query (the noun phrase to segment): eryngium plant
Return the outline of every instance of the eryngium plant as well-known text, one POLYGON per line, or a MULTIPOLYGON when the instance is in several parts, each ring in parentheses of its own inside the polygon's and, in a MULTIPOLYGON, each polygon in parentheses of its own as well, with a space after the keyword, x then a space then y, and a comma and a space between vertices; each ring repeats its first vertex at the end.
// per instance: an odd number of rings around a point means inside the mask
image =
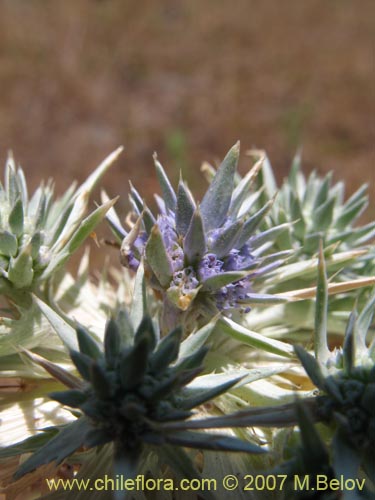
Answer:
POLYGON ((115 201, 108 201, 98 208, 85 218, 90 193, 96 183, 121 152, 121 147, 109 156, 102 163, 77 190, 74 184, 58 199, 53 199, 53 182, 42 183, 30 199, 25 178, 22 168, 16 168, 12 155, 6 163, 4 187, 0 182, 0 293, 19 300, 22 291, 32 290, 52 276, 54 272, 66 262, 101 220, 115 201))
POLYGON ((375 295, 374 291, 360 313, 354 310, 348 320, 343 346, 329 350, 327 331, 327 282, 323 254, 321 248, 316 305, 315 357, 307 352, 300 346, 295 346, 295 351, 312 383, 321 391, 313 403, 315 420, 325 423, 334 429, 332 441, 332 467, 337 478, 340 474, 352 478, 359 477, 360 470, 368 476, 367 486, 375 487, 373 451, 375 444, 375 341, 369 334, 375 308, 375 295))
MULTIPOLYGON (((367 208, 369 201, 367 192, 369 187, 365 184, 345 201, 345 185, 342 181, 332 185, 332 172, 321 178, 314 170, 307 179, 301 171, 301 157, 296 155, 289 174, 279 190, 277 185, 271 165, 266 160, 258 179, 258 188, 264 187, 259 203, 266 203, 278 194, 266 220, 265 228, 270 228, 288 222, 295 222, 289 228, 275 243, 278 250, 294 248, 294 259, 306 259, 317 253, 319 248, 319 243, 322 239, 326 257, 335 252, 364 248, 375 239, 375 222, 356 226, 357 221, 367 208)), ((365 257, 363 264, 366 268, 367 261, 365 257)), ((369 272, 363 269, 362 276, 369 272)), ((256 154, 265 154, 261 152, 256 154)))
POLYGON ((155 218, 133 186, 130 197, 135 212, 139 217, 130 232, 126 232, 113 212, 108 217, 113 229, 122 240, 121 251, 121 263, 135 270, 143 257, 152 288, 161 295, 164 301, 164 312, 183 311, 193 312, 194 317, 211 316, 219 310, 224 311, 238 309, 248 313, 250 304, 270 301, 272 297, 257 292, 254 283, 282 263, 287 252, 264 255, 276 236, 287 229, 288 224, 276 225, 266 232, 255 232, 272 203, 268 203, 256 212, 253 207, 256 197, 249 198, 249 189, 261 166, 260 160, 235 188, 234 181, 239 154, 239 142, 228 153, 219 168, 200 204, 195 201, 186 184, 181 179, 176 193, 155 155, 155 165, 163 197, 156 197, 160 211, 155 218))
MULTIPOLYGON (((145 316, 136 330, 123 309, 116 319, 109 320, 106 327, 103 347, 96 342, 84 327, 77 327, 77 337, 80 351, 70 351, 71 358, 83 380, 73 377, 60 369, 55 372, 65 384, 71 387, 66 391, 49 394, 51 398, 79 411, 81 415, 77 420, 67 425, 53 438, 20 466, 16 474, 16 479, 40 466, 54 461, 61 462, 81 447, 90 448, 114 442, 114 472, 128 478, 136 476, 144 448, 148 446, 183 447, 221 451, 238 451, 252 453, 264 453, 264 449, 250 442, 243 441, 238 438, 219 434, 202 433, 189 430, 188 420, 196 407, 221 394, 238 382, 239 378, 189 395, 188 384, 203 370, 202 363, 207 352, 204 347, 181 359, 177 359, 181 340, 181 328, 176 328, 159 342, 150 316, 145 316), (163 424, 173 424, 178 422, 179 430, 166 430, 163 424), (183 423, 186 419, 186 430, 183 423)), ((182 450, 173 452, 183 455, 183 460, 177 460, 175 466, 179 467, 181 462, 191 464, 182 474, 191 476, 195 468, 182 450)))

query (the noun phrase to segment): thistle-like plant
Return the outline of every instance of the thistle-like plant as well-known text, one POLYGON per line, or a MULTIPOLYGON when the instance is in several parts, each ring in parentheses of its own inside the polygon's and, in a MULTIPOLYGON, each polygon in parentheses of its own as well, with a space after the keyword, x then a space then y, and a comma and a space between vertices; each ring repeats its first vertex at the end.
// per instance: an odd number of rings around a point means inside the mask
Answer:
POLYGON ((327 281, 323 255, 321 250, 316 309, 315 357, 299 346, 295 346, 296 353, 311 380, 321 392, 315 399, 315 419, 334 427, 334 435, 332 440, 333 466, 336 475, 343 474, 349 477, 357 477, 361 468, 367 475, 371 484, 375 485, 375 478, 373 466, 373 450, 375 446, 375 340, 369 334, 375 308, 375 295, 374 290, 359 315, 355 309, 350 316, 347 325, 343 346, 330 350, 328 345, 327 326, 327 281))
MULTIPOLYGON (((288 222, 294 222, 285 233, 275 241, 277 250, 294 249, 294 260, 306 259, 318 253, 320 240, 323 242, 324 253, 326 257, 334 252, 344 252, 364 248, 375 238, 375 222, 356 227, 356 223, 369 204, 368 187, 366 183, 345 201, 345 185, 342 181, 332 185, 332 171, 324 177, 319 177, 314 170, 307 179, 301 171, 301 158, 299 153, 294 160, 288 176, 284 181, 279 190, 269 160, 264 162, 264 166, 258 178, 258 187, 264 187, 259 203, 265 203, 270 200, 278 193, 275 201, 265 221, 264 229, 288 222)), ((366 266, 368 260, 364 257, 362 266, 366 266)), ((353 269, 359 268, 357 262, 353 269)), ((361 275, 366 276, 365 270, 361 275)))
POLYGON ((0 294, 4 294, 19 304, 23 292, 34 290, 52 276, 76 250, 101 220, 114 202, 113 200, 105 203, 85 218, 90 193, 96 183, 121 152, 121 147, 109 156, 102 163, 77 190, 74 184, 58 199, 53 200, 53 184, 49 182, 40 185, 31 198, 29 198, 25 177, 22 169, 16 167, 12 156, 9 156, 5 169, 5 179, 4 186, 0 184, 0 294))
POLYGON ((178 358, 182 329, 176 328, 160 341, 151 317, 144 316, 135 330, 126 310, 121 310, 116 319, 110 319, 105 327, 104 346, 98 344, 84 327, 77 327, 78 350, 70 350, 71 358, 83 380, 75 377, 50 363, 43 363, 55 377, 70 388, 65 391, 52 393, 49 397, 79 412, 79 418, 66 426, 20 466, 16 474, 18 478, 42 465, 54 461, 58 464, 82 447, 91 448, 110 443, 114 445, 114 471, 130 478, 137 474, 141 457, 155 447, 160 447, 162 455, 175 456, 177 472, 188 478, 199 473, 181 447, 221 451, 238 451, 262 454, 265 450, 250 442, 229 436, 215 433, 202 433, 189 430, 189 420, 197 407, 228 390, 239 381, 238 377, 206 389, 189 390, 189 384, 203 371, 202 363, 207 353, 207 347, 200 347, 184 357, 178 358), (178 423, 179 430, 166 430, 162 425, 178 423), (186 429, 182 428, 186 420, 186 429))
POLYGON ((227 154, 212 181, 200 204, 195 201, 186 184, 181 179, 176 193, 163 168, 154 155, 155 165, 163 197, 156 197, 159 209, 157 217, 152 214, 135 188, 131 186, 130 199, 138 219, 128 234, 124 229, 113 211, 107 217, 118 236, 122 239, 121 252, 121 263, 135 270, 143 257, 151 286, 163 298, 165 316, 172 311, 182 311, 193 312, 195 318, 214 314, 219 310, 224 311, 238 309, 247 312, 251 303, 268 302, 274 300, 269 295, 257 292, 255 283, 260 280, 271 270, 279 266, 288 252, 267 254, 267 250, 277 236, 287 229, 288 224, 276 225, 265 233, 256 231, 272 202, 268 203, 257 211, 253 210, 258 193, 249 198, 249 190, 263 162, 259 161, 235 188, 234 183, 239 154, 239 144, 236 144, 227 154))

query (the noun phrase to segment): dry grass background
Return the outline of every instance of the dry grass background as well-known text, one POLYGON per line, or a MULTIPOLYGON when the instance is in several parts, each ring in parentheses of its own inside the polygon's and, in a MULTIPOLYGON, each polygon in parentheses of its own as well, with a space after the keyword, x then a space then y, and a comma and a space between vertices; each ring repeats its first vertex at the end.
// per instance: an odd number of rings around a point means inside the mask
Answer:
MULTIPOLYGON (((289 0, 283 1, 261 0, 149 0, 0 0, 0 159, 5 161, 6 151, 11 148, 35 186, 41 177, 55 176, 59 192, 75 178, 82 179, 102 158, 119 144, 125 144, 126 151, 119 163, 105 178, 104 185, 112 195, 121 194, 125 205, 129 177, 149 196, 155 186, 151 155, 155 149, 175 180, 181 167, 194 188, 201 189, 199 167, 202 160, 219 159, 238 138, 244 150, 253 146, 266 149, 280 178, 285 175, 297 146, 302 145, 306 171, 316 167, 321 173, 333 169, 347 180, 350 193, 364 181, 374 181, 374 110, 374 33, 375 3, 371 0, 289 0)), ((246 169, 246 159, 242 158, 241 168, 246 169)), ((371 187, 374 200, 374 182, 371 187)))

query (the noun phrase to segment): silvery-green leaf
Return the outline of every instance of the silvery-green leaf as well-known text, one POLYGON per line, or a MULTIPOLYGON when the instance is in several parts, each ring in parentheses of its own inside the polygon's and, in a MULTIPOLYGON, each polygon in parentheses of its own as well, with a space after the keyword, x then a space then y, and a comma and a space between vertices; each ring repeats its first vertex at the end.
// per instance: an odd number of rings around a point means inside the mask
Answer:
POLYGON ((223 383, 217 382, 213 387, 202 390, 193 395, 189 397, 184 398, 180 404, 183 409, 191 409, 200 405, 222 394, 223 394, 231 388, 243 378, 243 376, 238 377, 233 377, 229 380, 223 383))
POLYGON ((368 204, 367 198, 363 198, 365 199, 360 200, 354 204, 348 207, 344 207, 340 214, 335 221, 335 227, 339 230, 345 228, 347 225, 352 223, 361 215, 368 204))
MULTIPOLYGON (((116 236, 121 240, 126 237, 127 233, 123 227, 119 218, 114 208, 112 206, 106 214, 105 218, 107 220, 116 236)), ((110 198, 103 189, 101 192, 101 199, 103 204, 109 202, 110 198)))
POLYGON ((205 230, 199 206, 194 213, 189 227, 185 236, 183 244, 184 252, 186 256, 189 263, 193 264, 201 259, 206 251, 207 247, 206 246, 205 230))
POLYGON ((34 452, 43 446, 55 436, 58 432, 58 428, 50 427, 51 428, 41 429, 41 432, 37 434, 27 438, 24 440, 8 446, 0 448, 0 459, 21 455, 34 452))
POLYGON ((164 170, 162 166, 158 160, 155 152, 153 157, 158 179, 159 183, 161 187, 164 201, 167 208, 173 211, 177 210, 176 209, 176 195, 164 170))
POLYGON ((194 212, 196 208, 194 200, 190 192, 181 179, 180 179, 178 187, 177 195, 176 216, 176 227, 178 234, 185 236, 190 224, 194 212))
POLYGON ((320 207, 327 199, 329 194, 329 190, 332 178, 332 172, 329 172, 325 177, 322 182, 321 182, 319 187, 315 193, 315 196, 313 206, 313 211, 314 211, 320 207))
POLYGON ((319 231, 323 231, 327 230, 330 226, 333 220, 334 209, 336 203, 336 199, 332 197, 327 199, 323 204, 318 206, 312 213, 313 221, 313 227, 319 231))
MULTIPOLYGON (((354 334, 359 348, 365 348, 366 344, 367 336, 373 319, 375 308, 375 288, 359 315, 355 324, 354 330, 354 334)), ((372 352, 373 346, 375 339, 373 339, 370 345, 370 353, 372 352)))
POLYGON ((31 254, 30 256, 31 248, 27 246, 21 253, 14 258, 11 258, 9 263, 8 276, 9 281, 11 281, 15 288, 25 288, 29 287, 32 283, 34 275, 33 266, 33 260, 31 254))
POLYGON ((318 263, 318 274, 316 298, 315 313, 315 336, 314 340, 315 354, 316 358, 322 363, 326 363, 326 362, 330 355, 327 342, 327 326, 328 304, 328 287, 325 262, 322 243, 320 242, 319 258, 318 263))
POLYGON ((11 152, 8 156, 5 168, 5 189, 8 194, 8 198, 11 206, 13 205, 20 194, 20 190, 17 177, 16 171, 16 167, 13 155, 11 152))
POLYGON ((141 197, 138 192, 134 187, 130 180, 129 182, 130 188, 130 196, 129 194, 130 200, 134 201, 134 205, 138 214, 138 215, 142 212, 144 207, 144 203, 141 197))
POLYGON ((12 209, 9 215, 8 223, 12 233, 19 237, 22 233, 24 228, 24 213, 22 201, 21 199, 18 199, 12 209))
POLYGON ((304 350, 301 346, 295 344, 294 348, 295 352, 302 364, 307 374, 312 381, 319 389, 324 390, 326 389, 326 381, 321 368, 316 359, 310 354, 304 350))
POLYGON ((151 266, 152 270, 163 287, 169 285, 173 273, 171 261, 166 250, 160 230, 157 224, 155 225, 152 230, 146 245, 145 251, 148 264, 151 266))
POLYGON ((58 464, 62 462, 67 457, 73 453, 85 443, 87 433, 91 428, 90 421, 85 417, 81 417, 81 418, 66 426, 55 436, 50 439, 47 444, 38 449, 33 455, 21 464, 14 477, 17 479, 34 470, 44 464, 47 464, 54 461, 58 464))
POLYGON ((78 378, 57 364, 37 354, 26 349, 22 348, 21 352, 25 354, 32 362, 39 365, 44 368, 44 370, 57 380, 66 386, 72 389, 77 389, 82 388, 82 381, 78 378))
POLYGON ((265 188, 261 198, 261 203, 264 204, 269 200, 273 198, 276 193, 278 189, 276 179, 275 179, 271 165, 267 156, 266 156, 264 151, 255 150, 253 151, 249 151, 248 155, 253 157, 260 158, 264 157, 262 167, 257 178, 258 188, 265 188))
POLYGON ((254 245, 258 246, 263 245, 263 244, 274 240, 282 233, 291 227, 291 223, 284 223, 270 229, 263 231, 257 235, 253 236, 251 239, 251 244, 254 245))
POLYGON ((248 218, 244 224, 241 236, 238 243, 239 249, 247 242, 259 225, 272 206, 274 202, 274 198, 273 198, 264 204, 260 210, 259 210, 253 215, 248 218))
POLYGON ((264 350, 264 351, 288 357, 293 356, 293 347, 289 344, 270 338, 268 338, 260 334, 254 332, 236 323, 228 318, 220 318, 216 327, 220 331, 229 335, 236 340, 243 343, 258 349, 264 350))
POLYGON ((204 280, 202 290, 205 291, 215 291, 229 284, 237 281, 246 277, 250 273, 247 271, 228 271, 222 273, 211 276, 204 280))
POLYGON ((78 350, 78 344, 76 334, 76 332, 72 326, 71 326, 43 301, 39 299, 34 295, 33 299, 36 303, 51 325, 59 336, 63 343, 71 350, 78 350))
POLYGON ((104 217, 108 210, 117 202, 118 196, 100 206, 82 221, 79 225, 78 229, 70 240, 67 244, 67 250, 70 255, 74 253, 85 239, 87 238, 97 225, 104 217))
MULTIPOLYGON (((130 316, 130 320, 129 325, 133 325, 134 330, 138 328, 143 318, 147 312, 147 300, 146 291, 143 262, 142 261, 138 268, 135 279, 134 288, 131 306, 130 316)), ((130 336, 133 334, 131 327, 128 335, 130 336)))
POLYGON ((239 154, 239 141, 230 150, 227 154, 215 175, 201 203, 201 211, 205 226, 207 231, 221 226, 225 219, 230 205, 233 188, 233 182, 234 176, 237 166, 239 154))
POLYGON ((80 195, 76 198, 73 205, 68 217, 60 234, 57 240, 54 244, 51 249, 52 251, 57 252, 63 249, 76 230, 79 226, 86 210, 89 198, 89 191, 81 191, 80 195))
POLYGON ((180 446, 198 448, 208 450, 256 453, 264 453, 267 451, 252 443, 240 440, 239 438, 217 434, 212 434, 187 431, 182 431, 171 434, 167 433, 165 437, 167 442, 180 446))
POLYGON ((18 247, 17 238, 11 233, 5 230, 0 230, 0 254, 13 257, 16 255, 18 247))
POLYGON ((232 218, 237 216, 242 204, 245 200, 249 193, 250 188, 258 174, 262 166, 264 158, 262 156, 255 164, 245 176, 240 181, 234 190, 233 193, 230 206, 228 212, 232 218))
POLYGON ((142 220, 144 224, 147 234, 150 234, 151 231, 156 222, 156 221, 152 213, 145 203, 144 208, 142 214, 142 220))
POLYGON ((32 237, 30 242, 31 252, 31 256, 34 260, 38 257, 40 248, 43 242, 43 234, 40 232, 35 232, 32 237))
POLYGON ((199 350, 205 343, 213 331, 219 316, 215 316, 209 323, 205 325, 197 331, 190 334, 186 339, 182 341, 180 348, 179 355, 181 359, 188 356, 199 350))
POLYGON ((220 259, 228 254, 231 249, 236 248, 236 245, 239 240, 241 234, 244 226, 244 222, 242 218, 224 229, 220 231, 219 235, 215 238, 211 245, 209 250, 216 255, 217 258, 220 259))

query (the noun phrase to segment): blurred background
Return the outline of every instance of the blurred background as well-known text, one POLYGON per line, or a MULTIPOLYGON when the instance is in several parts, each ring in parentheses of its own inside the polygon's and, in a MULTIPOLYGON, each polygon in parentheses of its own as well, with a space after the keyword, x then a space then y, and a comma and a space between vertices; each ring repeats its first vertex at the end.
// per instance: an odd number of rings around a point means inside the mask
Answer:
MULTIPOLYGON (((240 138, 243 152, 252 147, 265 148, 279 177, 283 179, 298 147, 302 146, 305 170, 336 171, 335 179, 346 178, 349 194, 362 183, 374 181, 375 163, 374 29, 375 5, 374 0, 290 0, 286 1, 258 0, 229 1, 213 0, 70 0, 60 1, 28 0, 0 0, 0 159, 4 164, 8 148, 12 149, 34 188, 41 178, 56 177, 58 193, 66 188, 74 178, 81 180, 111 151, 123 143, 126 152, 102 182, 111 195, 122 195, 121 203, 126 206, 129 178, 149 200, 156 184, 151 154, 155 151, 175 182, 181 168, 192 187, 200 193, 203 189, 199 168, 203 160, 214 162, 222 157, 233 143, 240 138)), ((249 160, 242 154, 240 171, 246 171, 249 160)), ((374 182, 370 193, 374 201, 374 182)))

